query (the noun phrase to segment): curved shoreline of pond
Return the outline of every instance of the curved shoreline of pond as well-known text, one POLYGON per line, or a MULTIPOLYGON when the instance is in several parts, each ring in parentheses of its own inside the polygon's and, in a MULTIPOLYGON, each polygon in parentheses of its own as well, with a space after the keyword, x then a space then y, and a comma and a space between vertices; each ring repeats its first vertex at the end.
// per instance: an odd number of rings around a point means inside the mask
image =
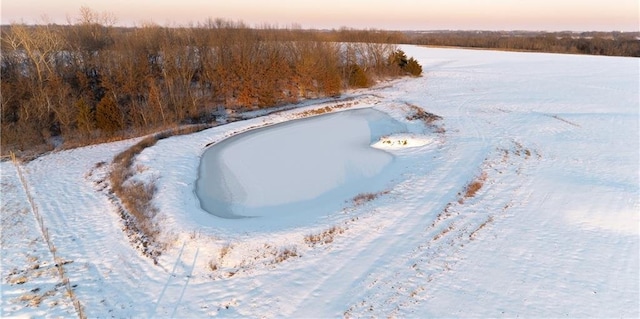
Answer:
POLYGON ((361 193, 382 191, 393 177, 385 169, 394 162, 394 157, 389 153, 369 146, 382 136, 407 130, 405 126, 382 111, 366 108, 348 110, 289 121, 251 130, 227 138, 207 148, 201 157, 195 189, 196 196, 202 209, 218 217, 228 219, 238 219, 250 217, 277 217, 298 219, 302 216, 317 216, 339 208, 348 200, 361 193))

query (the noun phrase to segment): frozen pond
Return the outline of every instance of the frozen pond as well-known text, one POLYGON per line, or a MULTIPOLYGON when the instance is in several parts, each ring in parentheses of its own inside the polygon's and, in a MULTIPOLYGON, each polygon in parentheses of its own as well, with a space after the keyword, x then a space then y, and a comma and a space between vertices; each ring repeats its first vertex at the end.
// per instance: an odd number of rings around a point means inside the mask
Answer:
POLYGON ((273 217, 293 219, 322 215, 339 209, 348 200, 361 193, 383 191, 393 177, 387 168, 394 162, 394 157, 389 153, 369 146, 382 136, 406 130, 405 126, 383 112, 371 109, 358 109, 297 120, 253 130, 227 139, 209 148, 202 156, 196 188, 196 192, 203 209, 219 217, 231 219, 249 217, 273 217))

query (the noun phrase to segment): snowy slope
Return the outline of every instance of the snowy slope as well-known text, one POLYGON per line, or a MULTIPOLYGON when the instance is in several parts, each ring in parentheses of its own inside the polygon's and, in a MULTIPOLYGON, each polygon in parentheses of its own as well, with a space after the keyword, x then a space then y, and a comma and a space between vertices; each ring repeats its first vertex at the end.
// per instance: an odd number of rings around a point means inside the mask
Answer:
MULTIPOLYGON (((330 102, 218 127, 194 134, 162 140, 137 157, 138 178, 155 182, 159 189, 154 199, 167 248, 157 265, 134 250, 121 230, 122 224, 104 189, 105 164, 136 140, 98 145, 44 156, 23 166, 30 191, 60 256, 70 262, 64 266, 88 317, 389 317, 640 317, 639 236, 640 211, 639 59, 406 47, 402 48, 421 62, 426 72, 422 78, 400 80, 375 89, 352 92, 353 108, 370 107, 385 112, 405 125, 408 131, 373 144, 395 156, 394 180, 371 199, 344 203, 342 208, 307 226, 291 228, 277 227, 264 218, 264 228, 247 231, 241 221, 217 218, 200 209, 194 190, 200 157, 208 144, 250 128, 287 121, 308 109, 335 105, 330 102), (433 129, 406 118, 412 104, 444 118, 433 129)), ((19 297, 51 290, 58 278, 24 271, 34 259, 49 264, 52 259, 42 241, 12 164, 2 162, 2 316, 32 315, 69 316, 75 310, 61 292, 34 307, 19 297), (14 272, 21 272, 28 281, 19 285, 14 272)))

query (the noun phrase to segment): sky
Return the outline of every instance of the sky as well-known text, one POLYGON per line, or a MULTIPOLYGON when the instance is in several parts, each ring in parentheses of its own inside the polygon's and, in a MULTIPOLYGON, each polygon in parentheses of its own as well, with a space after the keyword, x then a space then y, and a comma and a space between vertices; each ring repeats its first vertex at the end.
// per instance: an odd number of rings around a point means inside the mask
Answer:
POLYGON ((57 23, 65 23, 76 18, 82 5, 95 11, 111 13, 117 20, 117 24, 129 26, 152 22, 162 25, 186 25, 204 21, 208 18, 219 18, 242 21, 253 26, 268 24, 273 26, 329 29, 345 27, 397 30, 490 30, 587 31, 639 31, 639 0, 319 0, 103 0, 1 0, 1 24, 16 22, 35 23, 45 21, 57 23))

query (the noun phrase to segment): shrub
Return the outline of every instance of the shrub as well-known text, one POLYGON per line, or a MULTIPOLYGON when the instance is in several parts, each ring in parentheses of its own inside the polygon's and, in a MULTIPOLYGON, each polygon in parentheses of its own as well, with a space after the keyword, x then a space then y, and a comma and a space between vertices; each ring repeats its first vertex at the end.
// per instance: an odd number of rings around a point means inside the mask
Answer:
POLYGON ((413 76, 420 76, 422 73, 422 67, 414 58, 410 58, 407 62, 404 68, 404 70, 413 76))
POLYGON ((123 116, 115 100, 111 95, 107 95, 97 104, 95 118, 96 116, 96 124, 98 128, 108 133, 112 134, 121 130, 124 128, 124 123, 123 116))
POLYGON ((404 51, 398 49, 389 55, 388 59, 389 65, 396 66, 403 70, 408 62, 407 56, 406 55, 404 51))
POLYGON ((422 73, 422 66, 413 57, 407 58, 406 54, 401 50, 397 50, 390 54, 388 58, 388 62, 390 66, 396 66, 404 73, 409 74, 413 76, 420 76, 422 73))
POLYGON ((370 82, 364 70, 358 65, 354 64, 349 67, 349 75, 348 82, 350 87, 365 88, 370 86, 370 82))

